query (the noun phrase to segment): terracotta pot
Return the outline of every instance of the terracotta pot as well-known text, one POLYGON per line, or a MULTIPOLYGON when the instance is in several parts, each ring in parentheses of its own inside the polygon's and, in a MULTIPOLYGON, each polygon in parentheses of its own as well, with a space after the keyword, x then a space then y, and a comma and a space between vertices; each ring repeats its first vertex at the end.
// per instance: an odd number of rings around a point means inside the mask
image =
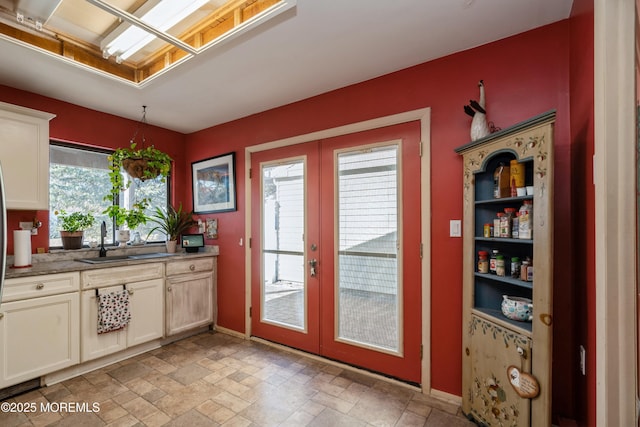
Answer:
POLYGON ((82 230, 80 231, 71 232, 67 231, 60 231, 61 238, 63 247, 63 249, 67 250, 71 250, 80 249, 83 247, 83 243, 84 231, 82 230))
POLYGON ((143 181, 147 179, 152 179, 158 176, 159 172, 157 169, 149 168, 147 164, 147 160, 143 158, 132 158, 130 159, 124 159, 122 162, 123 167, 128 174, 133 178, 137 178, 143 181), (149 171, 146 175, 145 171, 149 171))

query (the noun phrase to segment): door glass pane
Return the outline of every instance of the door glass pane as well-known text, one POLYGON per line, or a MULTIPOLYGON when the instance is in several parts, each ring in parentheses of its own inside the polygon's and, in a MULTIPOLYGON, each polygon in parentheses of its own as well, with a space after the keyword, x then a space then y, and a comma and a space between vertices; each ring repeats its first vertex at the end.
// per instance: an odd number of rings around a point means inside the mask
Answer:
POLYGON ((338 338, 367 346, 378 347, 388 350, 397 351, 399 347, 399 295, 397 250, 398 244, 398 194, 397 159, 398 147, 394 145, 361 151, 338 154, 338 189, 337 193, 338 217, 338 240, 339 244, 336 307, 338 315, 338 338))
POLYGON ((262 295, 262 320, 298 329, 304 329, 306 325, 304 250, 304 162, 300 160, 292 163, 262 166, 262 198, 263 202, 262 271, 263 282, 262 295))

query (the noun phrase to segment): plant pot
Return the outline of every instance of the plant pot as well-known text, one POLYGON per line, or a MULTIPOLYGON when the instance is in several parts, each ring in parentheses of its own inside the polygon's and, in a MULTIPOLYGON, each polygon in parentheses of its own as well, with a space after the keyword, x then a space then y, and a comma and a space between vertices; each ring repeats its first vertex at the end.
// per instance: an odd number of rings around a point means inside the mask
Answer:
POLYGON ((166 245, 167 253, 175 253, 176 251, 177 244, 177 240, 168 240, 167 242, 166 240, 166 245))
POLYGON ((130 240, 130 230, 126 229, 121 229, 117 230, 117 240, 119 243, 119 247, 126 247, 126 243, 130 240))
POLYGON ((143 181, 147 179, 152 179, 158 176, 160 172, 155 168, 150 168, 146 159, 142 158, 132 158, 128 159, 124 159, 122 162, 122 165, 126 172, 133 178, 137 178, 143 181))
POLYGON ((63 249, 68 250, 74 250, 83 248, 83 243, 84 231, 77 231, 73 232, 65 231, 60 231, 61 238, 63 247, 63 249))

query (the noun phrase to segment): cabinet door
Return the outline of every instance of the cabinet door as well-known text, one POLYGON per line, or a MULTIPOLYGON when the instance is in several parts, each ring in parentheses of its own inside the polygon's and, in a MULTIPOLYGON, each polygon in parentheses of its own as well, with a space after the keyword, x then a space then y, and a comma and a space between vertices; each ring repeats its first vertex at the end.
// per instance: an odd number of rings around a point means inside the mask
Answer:
MULTIPOLYGON (((97 334, 98 314, 98 305, 95 290, 87 290, 82 292, 81 303, 81 361, 83 362, 104 356, 122 350, 126 349, 126 331, 122 330, 101 334, 97 334)), ((117 291, 122 290, 122 286, 114 286, 116 287, 104 288, 99 289, 101 293, 117 291)))
POLYGON ((529 338, 473 315, 469 328, 470 342, 467 363, 471 364, 471 378, 469 389, 463 392, 470 398, 470 411, 474 418, 489 426, 528 426, 530 421, 530 400, 520 397, 510 383, 507 373, 508 366, 514 366, 525 372, 530 372, 531 362, 531 342, 529 338))
POLYGON ((167 278, 167 336, 205 325, 211 324, 213 319, 212 277, 212 273, 203 273, 201 274, 191 274, 178 276, 167 278))
POLYGON ((5 303, 1 306, 0 317, 0 388, 5 387, 38 377, 75 364, 79 363, 79 297, 77 293, 64 294, 5 303))
POLYGON ((131 319, 127 328, 127 346, 129 347, 149 341, 163 336, 164 328, 164 310, 163 297, 164 279, 155 279, 147 281, 128 284, 126 288, 130 291, 131 319))
POLYGON ((49 210, 49 121, 54 115, 0 103, 0 160, 4 174, 6 203, 7 209, 49 210))

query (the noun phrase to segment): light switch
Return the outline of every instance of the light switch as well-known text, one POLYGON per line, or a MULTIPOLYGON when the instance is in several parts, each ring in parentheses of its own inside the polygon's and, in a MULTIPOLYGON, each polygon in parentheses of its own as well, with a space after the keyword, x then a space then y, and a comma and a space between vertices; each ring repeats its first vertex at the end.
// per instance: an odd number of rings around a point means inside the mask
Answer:
POLYGON ((461 237, 461 220, 450 220, 450 237, 461 237))

